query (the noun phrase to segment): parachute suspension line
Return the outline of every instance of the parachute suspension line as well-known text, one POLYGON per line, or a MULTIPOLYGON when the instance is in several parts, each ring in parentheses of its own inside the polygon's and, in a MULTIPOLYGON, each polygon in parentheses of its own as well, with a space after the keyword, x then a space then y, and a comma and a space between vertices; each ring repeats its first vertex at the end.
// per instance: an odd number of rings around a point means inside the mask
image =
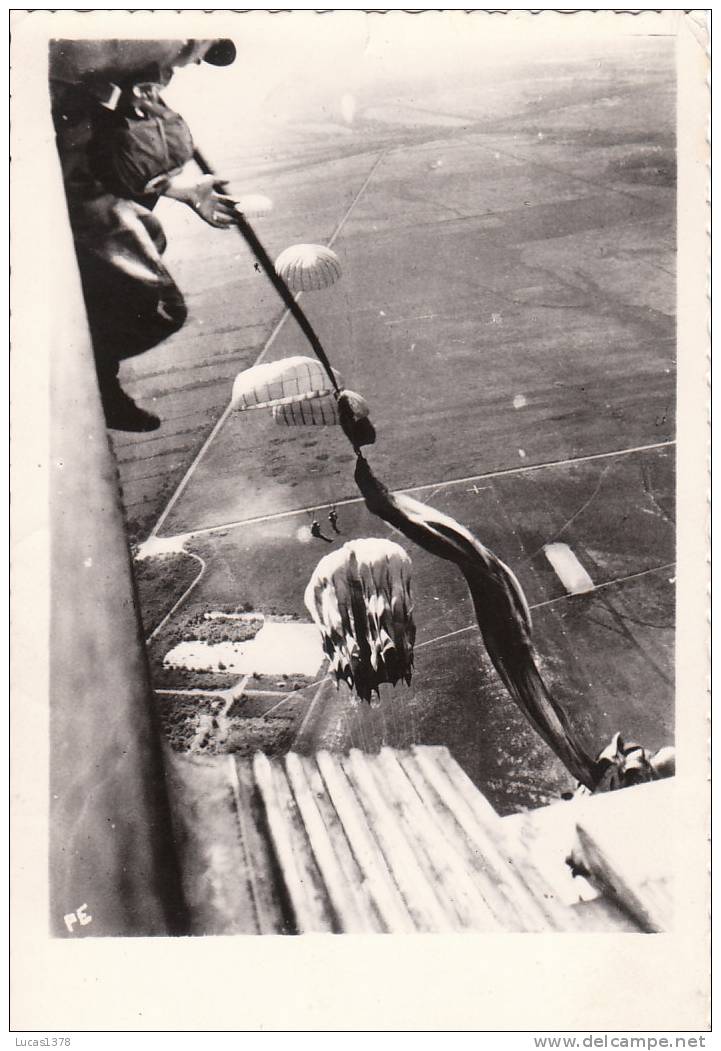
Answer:
POLYGON ((407 724, 408 724, 408 729, 407 731, 409 738, 408 744, 416 744, 415 735, 415 726, 413 720, 413 700, 409 704, 405 704, 407 724))
POLYGON ((385 746, 390 744, 388 727, 386 720, 386 710, 388 706, 381 704, 379 707, 379 715, 382 733, 381 738, 381 744, 385 746))
POLYGON ((359 704, 356 710, 356 716, 359 728, 361 744, 361 750, 368 755, 369 750, 367 736, 367 722, 365 717, 365 713, 359 704))
MULTIPOLYGON (((350 580, 350 614, 353 625, 354 632, 360 652, 361 658, 369 662, 370 658, 370 647, 368 642, 367 619, 367 612, 361 584, 356 580, 350 580)), ((366 736, 366 720, 361 717, 362 709, 360 702, 354 708, 353 717, 358 730, 360 741, 360 747, 364 754, 368 752, 366 736)))
POLYGON ((346 705, 344 716, 346 727, 349 732, 350 739, 352 748, 357 748, 361 747, 358 731, 357 708, 346 705))
POLYGON ((407 748, 409 743, 408 738, 407 722, 408 716, 405 710, 405 704, 399 703, 394 705, 393 720, 394 747, 399 748, 407 748))
POLYGON ((353 716, 356 728, 357 728, 359 741, 356 747, 359 747, 362 752, 367 753, 367 747, 365 735, 365 718, 361 716, 362 710, 359 703, 353 710, 353 716))
MULTIPOLYGON (((283 278, 276 272, 274 264, 246 218, 242 213, 236 211, 233 221, 286 306, 300 327, 326 372, 337 396, 341 392, 325 351, 305 314, 298 304, 283 278)), ((200 151, 196 148, 193 155, 195 162, 204 174, 216 174, 200 151)))
POLYGON ((364 727, 365 721, 362 717, 362 708, 360 703, 353 702, 346 705, 345 712, 346 725, 350 731, 350 736, 353 747, 365 752, 365 748, 364 727))
POLYGON ((409 738, 408 743, 410 745, 418 743, 416 739, 416 732, 414 714, 413 698, 409 698, 409 703, 405 706, 404 719, 406 725, 404 729, 409 738))

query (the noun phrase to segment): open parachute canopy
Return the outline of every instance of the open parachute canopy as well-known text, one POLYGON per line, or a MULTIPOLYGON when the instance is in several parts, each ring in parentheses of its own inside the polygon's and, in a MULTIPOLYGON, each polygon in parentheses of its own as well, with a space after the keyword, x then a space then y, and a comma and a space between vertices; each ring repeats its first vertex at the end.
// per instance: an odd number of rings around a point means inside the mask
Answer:
MULTIPOLYGON (((334 394, 327 393, 299 401, 275 405, 272 409, 273 418, 277 424, 287 426, 318 425, 336 425, 340 423, 339 403, 334 394)), ((366 401, 361 395, 349 390, 342 390, 340 397, 346 401, 355 420, 368 419, 370 411, 366 401)))
MULTIPOLYGON (((302 355, 254 366, 238 374, 233 385, 231 406, 236 412, 257 409, 270 409, 276 423, 283 426, 335 425, 340 423, 340 411, 346 411, 356 421, 365 421, 368 429, 373 430, 369 420, 369 409, 364 397, 352 391, 341 390, 337 398, 325 369, 314 359, 302 355)), ((334 368, 333 372, 337 385, 342 386, 342 376, 334 368)))
POLYGON ((331 249, 321 245, 307 244, 296 244, 284 250, 276 259, 275 268, 279 276, 283 278, 292 291, 307 291, 324 289, 334 284, 341 277, 341 267, 339 258, 331 249))
POLYGON ((273 201, 268 197, 261 194, 247 194, 240 197, 235 203, 235 208, 247 218, 260 218, 270 213, 273 209, 273 201))
MULTIPOLYGON (((263 363, 239 373, 234 382, 231 401, 232 408, 237 411, 290 405, 303 401, 332 397, 333 388, 329 377, 322 365, 316 359, 298 355, 273 362, 263 363)), ((337 384, 342 385, 342 377, 333 369, 337 384)))
POLYGON ((305 592, 305 605, 321 632, 324 649, 330 660, 330 670, 338 681, 344 680, 361 698, 369 702, 381 683, 395 684, 401 679, 411 683, 415 630, 410 585, 411 560, 402 547, 390 540, 378 538, 363 538, 350 541, 319 561, 305 592))
POLYGON ((339 417, 335 398, 333 394, 325 394, 303 400, 273 406, 271 411, 274 420, 279 426, 334 425, 339 424, 339 417))

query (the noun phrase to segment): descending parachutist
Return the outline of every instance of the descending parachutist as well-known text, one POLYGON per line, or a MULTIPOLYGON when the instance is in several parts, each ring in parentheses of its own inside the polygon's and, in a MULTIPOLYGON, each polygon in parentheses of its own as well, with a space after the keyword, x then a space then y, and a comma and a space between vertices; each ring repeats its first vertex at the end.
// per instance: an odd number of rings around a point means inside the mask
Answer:
POLYGON ((319 522, 315 520, 311 523, 310 530, 311 534, 314 538, 318 538, 323 540, 329 543, 333 543, 332 539, 327 537, 322 534, 319 522))
POLYGON ((336 534, 341 534, 341 531, 338 527, 338 516, 335 507, 332 507, 328 514, 328 519, 333 529, 336 534))
POLYGON ((305 244, 295 244, 284 250, 275 260, 275 271, 285 281, 292 292, 315 290, 321 290, 332 286, 341 276, 341 265, 337 254, 325 245, 305 244))

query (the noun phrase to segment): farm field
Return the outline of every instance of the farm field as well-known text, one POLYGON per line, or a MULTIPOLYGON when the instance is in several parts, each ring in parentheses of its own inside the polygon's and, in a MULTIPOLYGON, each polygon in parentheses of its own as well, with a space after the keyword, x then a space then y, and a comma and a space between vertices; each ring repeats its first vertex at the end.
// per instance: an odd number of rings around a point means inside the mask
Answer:
MULTIPOLYGON (((344 275, 331 289, 301 295, 300 302, 348 386, 366 397, 379 438, 366 454, 379 479, 457 518, 514 570, 528 598, 543 675, 594 753, 618 731, 652 749, 672 742, 674 721, 675 89, 672 40, 636 37, 589 57, 528 57, 477 77, 462 67, 455 82, 410 65, 402 80, 356 80, 351 102, 299 103, 283 124, 256 125, 212 140, 213 162, 235 191, 267 193, 276 207, 253 226, 273 257, 292 242, 332 243, 344 275), (543 551, 556 541, 566 543, 592 580, 592 590, 570 596, 543 551)), ((412 559, 418 637, 412 686, 383 689, 379 707, 358 707, 318 669, 189 671, 164 667, 167 655, 210 612, 244 614, 235 624, 308 623, 302 595, 314 566, 330 546, 311 538, 308 525, 336 505, 343 540, 392 532, 366 511, 353 480, 353 453, 339 428, 280 428, 267 413, 225 414, 234 376, 255 363, 311 352, 237 233, 213 231, 168 201, 157 209, 169 237, 168 263, 191 308, 186 327, 163 346, 122 365, 128 392, 163 416, 163 428, 151 435, 112 434, 129 532, 134 547, 167 559, 160 599, 146 568, 141 593, 159 709, 174 746, 200 751, 377 750, 381 745, 444 744, 502 814, 540 805, 574 787, 569 775, 511 702, 483 650, 465 583, 454 569, 402 540, 412 559)), ((190 119, 202 148, 202 122, 190 119)))

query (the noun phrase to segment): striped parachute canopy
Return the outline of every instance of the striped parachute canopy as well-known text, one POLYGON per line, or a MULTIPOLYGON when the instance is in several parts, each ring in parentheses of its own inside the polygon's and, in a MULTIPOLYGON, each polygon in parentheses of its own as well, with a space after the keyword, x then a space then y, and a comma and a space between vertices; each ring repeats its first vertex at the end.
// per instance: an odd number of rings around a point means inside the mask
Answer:
POLYGON ((240 197, 235 204, 235 208, 247 218, 258 218, 263 217, 270 213, 273 209, 273 201, 268 197, 261 194, 248 194, 240 197))
POLYGON ((362 699, 370 702, 373 692, 379 693, 379 684, 386 682, 394 685, 401 679, 411 682, 415 633, 410 585, 411 560, 402 547, 388 539, 364 538, 350 541, 321 560, 314 571, 304 596, 305 605, 321 632, 324 650, 330 660, 330 669, 338 681, 344 680, 362 699))
POLYGON ((331 249, 324 246, 311 244, 297 244, 285 249, 278 257, 275 264, 275 270, 293 292, 325 289, 333 284, 341 277, 341 267, 339 258, 331 249))
POLYGON ((281 426, 333 425, 339 424, 339 417, 335 398, 333 394, 327 393, 318 396, 290 403, 275 405, 271 410, 274 421, 281 426))
MULTIPOLYGON (((272 408, 273 418, 277 424, 287 426, 320 425, 334 425, 340 422, 338 404, 335 396, 329 392, 310 399, 287 404, 277 405, 272 408)), ((364 398, 353 391, 345 390, 340 393, 346 400, 355 419, 368 418, 370 410, 364 398)))
MULTIPOLYGON (((326 371, 315 359, 302 356, 294 356, 277 361, 260 364, 238 374, 234 382, 230 406, 237 412, 260 408, 270 408, 326 398, 332 395, 332 386, 326 371)), ((336 381, 342 385, 340 374, 334 371, 336 381)))

